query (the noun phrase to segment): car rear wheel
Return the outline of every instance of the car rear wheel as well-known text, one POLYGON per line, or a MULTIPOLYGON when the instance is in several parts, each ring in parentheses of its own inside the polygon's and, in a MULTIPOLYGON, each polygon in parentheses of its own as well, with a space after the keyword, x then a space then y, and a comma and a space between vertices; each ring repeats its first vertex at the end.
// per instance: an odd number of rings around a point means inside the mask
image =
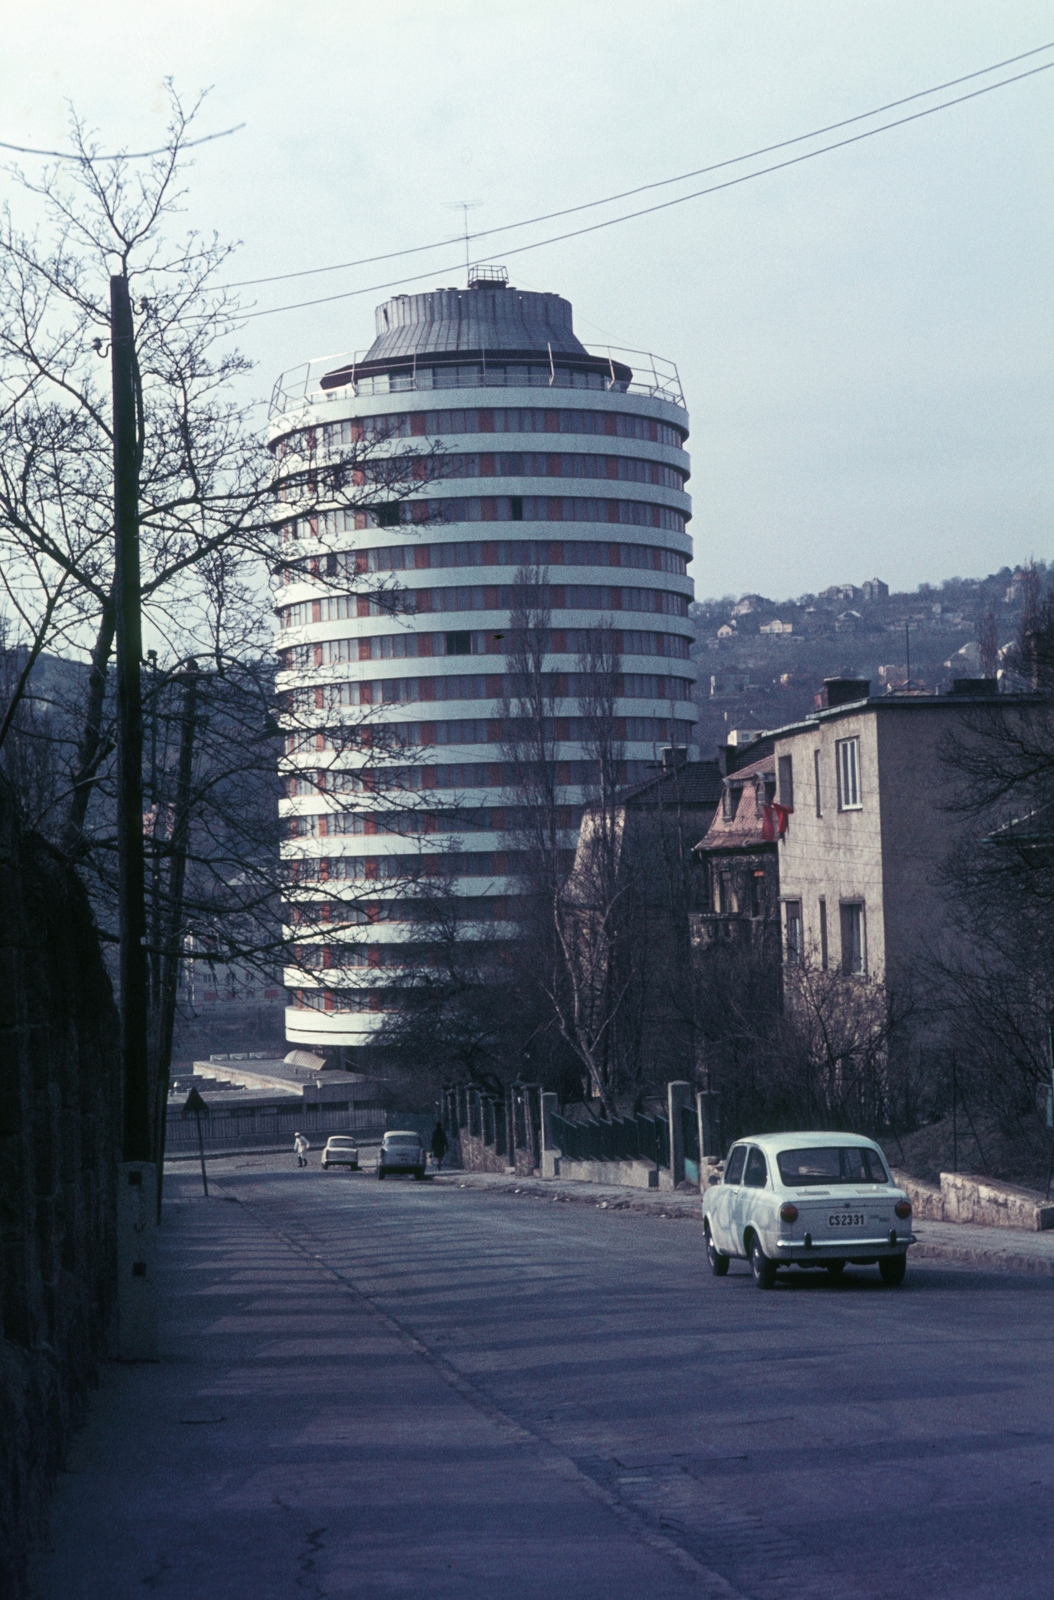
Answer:
POLYGON ((386 1175, 386 1169, 378 1167, 377 1172, 377 1176, 379 1180, 384 1179, 386 1175))
POLYGON ((776 1279, 777 1263, 766 1257, 758 1237, 754 1235, 751 1241, 750 1250, 750 1262, 755 1282, 759 1288, 768 1290, 774 1287, 776 1279))
POLYGON ((883 1283, 889 1286, 898 1286, 902 1284, 905 1277, 907 1260, 905 1252, 897 1255, 880 1259, 879 1268, 883 1283))
POLYGON ((843 1260, 835 1260, 825 1263, 825 1269, 831 1282, 836 1282, 841 1278, 845 1269, 847 1263, 843 1260))
POLYGON ((713 1275, 721 1277, 727 1274, 729 1266, 729 1257, 718 1250, 714 1242, 710 1230, 708 1223, 705 1227, 705 1245, 708 1262, 713 1275))
POLYGON ((414 1170, 414 1179, 421 1182, 425 1177, 425 1172, 423 1168, 418 1168, 414 1170))

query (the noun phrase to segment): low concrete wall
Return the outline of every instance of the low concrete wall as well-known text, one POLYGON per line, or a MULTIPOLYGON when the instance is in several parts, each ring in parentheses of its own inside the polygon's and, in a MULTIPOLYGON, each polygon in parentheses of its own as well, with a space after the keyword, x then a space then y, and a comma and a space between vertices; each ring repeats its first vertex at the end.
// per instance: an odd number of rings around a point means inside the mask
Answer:
POLYGON ((577 1161, 553 1153, 552 1172, 543 1172, 543 1176, 595 1183, 649 1189, 670 1190, 674 1188, 670 1172, 646 1160, 605 1161, 601 1160, 577 1161))
POLYGON ((976 1175, 956 1173, 942 1173, 939 1187, 894 1169, 894 1180, 904 1189, 912 1203, 914 1214, 918 1219, 1038 1231, 1054 1228, 1054 1205, 1037 1192, 976 1175))

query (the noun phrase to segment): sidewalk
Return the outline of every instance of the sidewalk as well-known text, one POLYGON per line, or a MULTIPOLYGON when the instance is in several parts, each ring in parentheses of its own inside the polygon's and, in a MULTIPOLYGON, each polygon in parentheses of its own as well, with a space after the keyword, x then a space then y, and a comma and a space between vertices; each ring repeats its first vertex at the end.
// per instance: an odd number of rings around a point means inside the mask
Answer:
POLYGON ((440 1600, 543 1600, 573 1582, 575 1600, 738 1600, 731 1588, 637 1518, 545 1441, 488 1405, 477 1390, 362 1292, 286 1229, 282 1205, 240 1204, 215 1172, 208 1202, 195 1175, 170 1174, 159 1245, 162 1345, 159 1363, 104 1367, 87 1426, 76 1437, 52 1504, 50 1551, 37 1562, 34 1593, 42 1600, 132 1600, 154 1591, 170 1600, 292 1600, 293 1595, 379 1600, 421 1594, 440 1600))
MULTIPOLYGON (((1054 1277, 1054 1230, 1040 1232, 918 1220, 913 1224, 917 1242, 909 1252, 909 1260, 927 1259, 1005 1272, 1054 1277)), ((590 1205, 601 1209, 626 1210, 699 1223, 701 1198, 695 1189, 661 1191, 561 1180, 550 1180, 454 1170, 437 1175, 435 1183, 518 1194, 528 1199, 590 1205)))

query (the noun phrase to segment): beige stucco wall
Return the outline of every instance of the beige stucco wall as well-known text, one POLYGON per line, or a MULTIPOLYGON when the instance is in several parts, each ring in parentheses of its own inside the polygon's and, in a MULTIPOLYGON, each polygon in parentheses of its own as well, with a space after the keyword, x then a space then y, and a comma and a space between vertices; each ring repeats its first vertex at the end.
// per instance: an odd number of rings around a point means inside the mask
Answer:
POLYGON ((881 979, 885 968, 885 930, 883 916, 882 817, 878 783, 877 716, 864 707, 776 740, 777 772, 780 756, 790 756, 793 762, 794 812, 779 846, 780 900, 801 900, 805 947, 810 960, 820 963, 819 901, 826 899, 829 963, 836 970, 841 962, 840 901, 847 899, 864 901, 867 973, 881 979), (855 736, 860 737, 860 779, 861 809, 841 812, 837 804, 836 741, 855 736), (820 751, 822 815, 817 816, 814 753, 820 751))

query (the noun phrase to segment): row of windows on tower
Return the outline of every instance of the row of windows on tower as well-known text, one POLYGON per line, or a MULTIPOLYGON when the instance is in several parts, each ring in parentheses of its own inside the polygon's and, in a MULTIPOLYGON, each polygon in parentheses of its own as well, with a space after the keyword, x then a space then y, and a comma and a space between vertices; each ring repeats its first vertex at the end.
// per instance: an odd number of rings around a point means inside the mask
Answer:
MULTIPOLYGON (((430 659, 458 656, 500 656, 507 653, 509 641, 507 632, 478 629, 434 633, 404 631, 397 634, 324 640, 278 650, 279 670, 299 670, 354 661, 430 659)), ((688 661, 691 641, 687 636, 632 629, 551 629, 543 642, 546 654, 584 656, 597 648, 622 658, 626 656, 655 657, 688 661)), ((280 609, 278 614, 281 628, 299 627, 322 621, 322 600, 280 609)), ((344 619, 357 615, 345 599, 344 619)))
MULTIPOLYGON (((402 571, 470 567, 605 567, 663 572, 685 576, 688 554, 657 546, 604 541, 526 540, 475 540, 433 544, 408 543, 307 556, 281 571, 285 582, 295 582, 305 574, 310 577, 358 576, 371 572, 402 571)), ((342 533, 348 512, 326 512, 310 519, 310 537, 326 540, 342 533)))
POLYGON ((467 407, 448 409, 433 409, 348 419, 286 436, 275 449, 279 457, 289 450, 315 452, 320 444, 328 450, 343 450, 360 443, 377 443, 399 438, 486 434, 556 434, 637 439, 680 449, 688 433, 652 417, 627 412, 590 409, 555 408, 467 407))
MULTIPOLYGON (((279 609, 283 627, 299 627, 311 623, 371 617, 426 614, 438 612, 510 611, 515 597, 512 584, 496 584, 404 589, 346 596, 332 596, 279 609)), ((609 612, 633 612, 679 617, 688 617, 689 596, 672 591, 599 584, 586 585, 550 584, 539 586, 538 603, 551 611, 578 610, 609 612)))
POLYGON ((686 515, 666 506, 641 501, 579 496, 493 496, 437 498, 401 498, 364 506, 359 504, 281 524, 284 542, 376 527, 413 527, 485 522, 569 522, 613 524, 654 528, 684 534, 686 530, 686 515))

